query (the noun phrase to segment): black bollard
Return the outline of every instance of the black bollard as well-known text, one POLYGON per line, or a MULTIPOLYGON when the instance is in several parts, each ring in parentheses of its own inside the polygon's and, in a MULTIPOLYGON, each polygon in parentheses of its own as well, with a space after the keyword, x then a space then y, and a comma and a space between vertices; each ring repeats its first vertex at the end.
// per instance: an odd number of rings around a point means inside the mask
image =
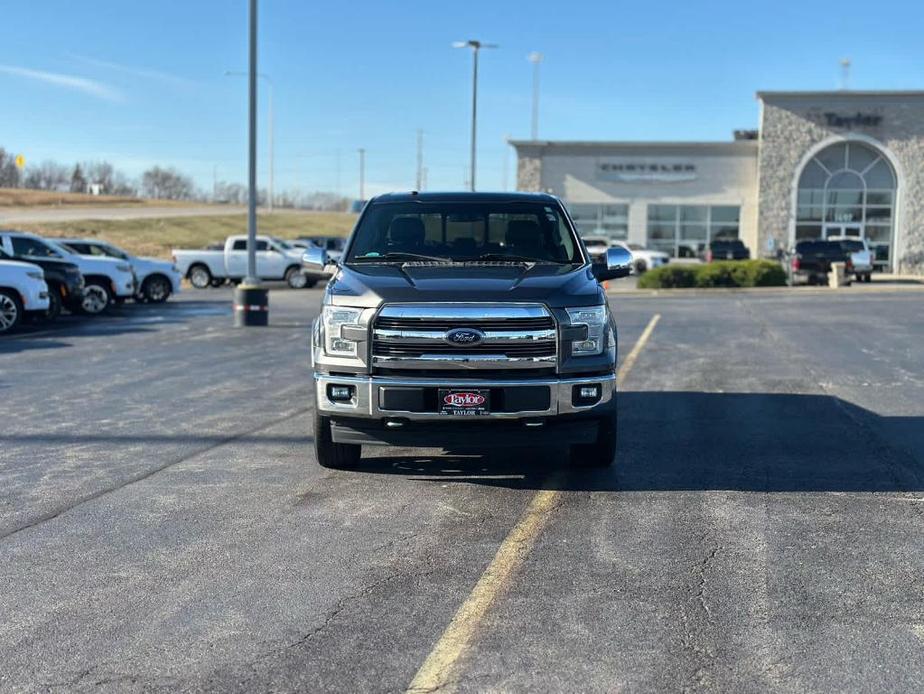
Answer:
POLYGON ((234 327, 258 326, 267 326, 269 314, 268 290, 260 286, 241 284, 235 289, 233 302, 234 306, 234 327))

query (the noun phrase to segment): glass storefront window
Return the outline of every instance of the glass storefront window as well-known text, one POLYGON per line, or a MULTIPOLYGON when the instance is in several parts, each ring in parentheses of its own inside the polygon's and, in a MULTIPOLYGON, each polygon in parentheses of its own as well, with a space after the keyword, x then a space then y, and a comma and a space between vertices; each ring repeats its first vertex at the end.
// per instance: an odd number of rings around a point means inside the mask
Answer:
POLYGON ((665 205, 657 204, 648 206, 647 245, 651 248, 664 251, 675 257, 696 257, 702 255, 711 240, 731 240, 739 238, 740 207, 728 205, 722 206, 690 205, 665 205))
POLYGON ((864 143, 850 141, 833 145, 819 152, 805 167, 799 178, 797 197, 795 240, 823 238, 831 234, 843 233, 843 224, 849 224, 876 247, 877 262, 888 266, 891 256, 896 180, 891 166, 878 150, 864 143))
POLYGON ((606 236, 613 240, 626 240, 628 236, 628 204, 603 204, 575 203, 567 206, 580 236, 606 236))

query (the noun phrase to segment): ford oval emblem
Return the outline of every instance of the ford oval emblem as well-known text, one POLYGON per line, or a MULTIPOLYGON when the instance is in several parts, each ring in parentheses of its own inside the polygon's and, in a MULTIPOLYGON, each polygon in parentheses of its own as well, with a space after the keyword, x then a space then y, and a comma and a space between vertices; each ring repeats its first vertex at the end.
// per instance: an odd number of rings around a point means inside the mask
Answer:
POLYGON ((447 331, 444 338, 447 343, 460 346, 476 345, 482 342, 485 336, 483 332, 479 330, 470 328, 458 328, 447 331))

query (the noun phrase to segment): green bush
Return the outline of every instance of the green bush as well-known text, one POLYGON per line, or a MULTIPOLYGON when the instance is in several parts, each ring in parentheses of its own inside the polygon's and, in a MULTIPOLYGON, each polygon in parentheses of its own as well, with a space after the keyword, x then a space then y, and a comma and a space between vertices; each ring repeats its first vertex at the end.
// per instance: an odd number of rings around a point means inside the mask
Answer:
POLYGON ((695 272, 697 265, 667 265, 647 272, 639 277, 638 288, 690 288, 695 286, 695 272))
POLYGON ((785 272, 777 262, 766 260, 748 260, 746 261, 721 261, 705 264, 681 264, 669 265, 649 271, 639 278, 638 287, 645 289, 678 288, 751 287, 776 286, 786 286, 787 280, 785 272))

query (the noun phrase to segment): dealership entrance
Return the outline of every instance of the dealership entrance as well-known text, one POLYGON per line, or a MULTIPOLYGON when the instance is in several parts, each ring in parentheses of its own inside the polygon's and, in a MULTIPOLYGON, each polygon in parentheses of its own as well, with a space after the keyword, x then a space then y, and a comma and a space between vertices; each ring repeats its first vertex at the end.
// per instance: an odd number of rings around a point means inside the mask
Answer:
POLYGON ((893 267, 895 215, 897 187, 896 176, 892 166, 882 151, 867 142, 855 140, 844 140, 824 147, 812 155, 799 174, 796 207, 795 241, 842 236, 850 236, 867 239, 875 255, 875 263, 879 269, 889 270, 893 267))

